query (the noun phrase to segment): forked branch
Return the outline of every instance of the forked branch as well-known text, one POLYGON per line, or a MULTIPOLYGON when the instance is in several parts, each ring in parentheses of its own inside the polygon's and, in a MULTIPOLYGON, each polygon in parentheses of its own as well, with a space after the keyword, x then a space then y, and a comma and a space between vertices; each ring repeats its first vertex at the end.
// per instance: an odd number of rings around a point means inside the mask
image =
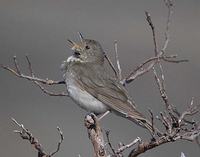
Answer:
POLYGON ((165 4, 166 5, 168 9, 167 24, 165 34, 165 41, 162 49, 160 50, 158 49, 158 45, 156 39, 155 27, 153 23, 149 12, 145 11, 146 19, 151 29, 153 38, 154 50, 155 57, 150 58, 145 61, 141 64, 126 77, 122 82, 123 84, 127 84, 133 81, 137 78, 141 76, 150 71, 153 67, 159 63, 160 65, 162 60, 163 61, 171 63, 180 63, 189 61, 187 59, 177 60, 176 61, 177 55, 171 55, 167 56, 165 53, 165 51, 168 45, 169 41, 169 29, 171 21, 171 19, 173 11, 173 4, 171 0, 164 0, 165 4))
POLYGON ((36 139, 28 129, 23 126, 25 125, 18 123, 13 117, 12 120, 14 123, 15 124, 21 129, 19 130, 14 130, 15 133, 19 134, 22 139, 27 140, 31 143, 30 144, 34 146, 34 147, 38 152, 38 157, 50 157, 54 156, 58 151, 59 153, 60 147, 64 139, 64 138, 63 134, 60 128, 58 126, 57 129, 58 130, 60 137, 60 139, 57 146, 56 150, 51 153, 49 153, 49 154, 45 152, 42 146, 37 139, 37 137, 36 139))
POLYGON ((13 59, 15 69, 13 68, 8 67, 10 66, 1 65, 2 68, 10 72, 14 75, 20 78, 25 79, 26 79, 35 83, 44 93, 49 95, 52 96, 66 96, 69 94, 62 92, 63 93, 59 93, 51 92, 45 89, 41 84, 48 85, 54 85, 65 84, 65 81, 59 81, 51 80, 47 78, 48 79, 42 79, 35 76, 34 74, 30 60, 28 57, 29 56, 26 56, 27 64, 28 62, 28 67, 30 74, 31 75, 26 75, 21 72, 16 56, 14 56, 13 59))

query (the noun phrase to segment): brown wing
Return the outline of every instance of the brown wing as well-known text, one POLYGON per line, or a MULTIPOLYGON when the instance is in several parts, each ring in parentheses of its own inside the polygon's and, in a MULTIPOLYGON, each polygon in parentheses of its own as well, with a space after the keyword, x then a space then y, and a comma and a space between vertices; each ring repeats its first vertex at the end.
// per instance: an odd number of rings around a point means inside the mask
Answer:
POLYGON ((81 86, 89 93, 97 99, 102 102, 110 108, 125 117, 131 117, 135 119, 144 119, 144 116, 136 110, 134 105, 129 99, 123 86, 121 86, 118 82, 107 75, 103 74, 104 73, 101 68, 97 68, 93 69, 91 67, 86 70, 84 69, 85 67, 78 68, 80 69, 75 69, 79 71, 79 76, 77 76, 77 83, 81 86))

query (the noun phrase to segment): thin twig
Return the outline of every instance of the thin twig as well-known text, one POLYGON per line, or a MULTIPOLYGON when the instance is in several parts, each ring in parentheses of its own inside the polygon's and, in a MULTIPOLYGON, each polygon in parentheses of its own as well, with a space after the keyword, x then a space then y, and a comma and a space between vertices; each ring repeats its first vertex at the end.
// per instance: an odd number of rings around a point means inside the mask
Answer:
POLYGON ((167 132, 171 133, 172 131, 171 122, 168 117, 161 112, 160 113, 161 119, 165 127, 167 132))
MULTIPOLYGON (((160 74, 161 75, 159 79, 159 77, 154 67, 153 70, 153 71, 157 85, 162 99, 165 105, 166 109, 167 110, 169 115, 172 118, 170 118, 172 122, 171 123, 175 126, 179 125, 178 124, 178 119, 174 114, 174 108, 173 106, 169 101, 166 91, 165 87, 165 83, 163 71, 162 66, 163 65, 159 64, 160 74)), ((169 128, 169 131, 171 131, 171 128, 169 128)))
POLYGON ((33 82, 46 94, 50 96, 68 96, 68 93, 63 92, 55 93, 57 92, 52 92, 48 90, 45 89, 39 82, 35 81, 33 82))
POLYGON ((105 132, 108 144, 111 149, 113 154, 117 154, 115 152, 115 150, 112 145, 110 140, 110 136, 108 135, 110 135, 110 131, 109 130, 105 130, 107 131, 105 132))
POLYGON ((167 56, 164 54, 169 42, 169 29, 171 21, 171 17, 173 12, 173 4, 171 0, 164 0, 166 7, 167 5, 168 10, 168 14, 165 35, 165 41, 163 47, 159 53, 159 51, 157 45, 156 38, 155 27, 152 21, 150 14, 147 12, 145 12, 146 18, 147 21, 152 31, 152 32, 154 47, 155 58, 151 58, 146 61, 143 63, 132 72, 124 79, 121 81, 124 85, 133 81, 140 76, 141 76, 146 73, 150 71, 157 63, 161 64, 160 62, 161 60, 172 63, 180 63, 189 61, 187 60, 178 60, 168 59, 170 58, 174 58, 170 56, 167 56), (152 63, 145 67, 148 62, 152 63))
POLYGON ((142 141, 140 137, 137 137, 135 140, 130 143, 126 145, 124 145, 118 149, 116 153, 119 154, 121 153, 128 148, 129 148, 136 144, 137 143, 141 143, 141 141, 142 141))
POLYGON ((20 70, 19 71, 19 66, 18 66, 16 57, 14 55, 14 61, 16 69, 16 71, 8 66, 6 66, 1 64, 1 67, 6 70, 10 72, 16 76, 20 78, 22 78, 32 81, 37 81, 43 84, 49 85, 64 84, 64 81, 58 81, 46 79, 42 79, 37 77, 33 77, 26 75, 22 74, 20 70))
POLYGON ((167 62, 174 63, 178 63, 189 62, 189 60, 188 59, 174 60, 168 59, 168 57, 163 57, 163 60, 167 62))
POLYGON ((133 81, 137 78, 143 75, 151 70, 158 62, 162 60, 167 62, 174 63, 180 63, 187 62, 189 61, 185 59, 179 60, 175 60, 173 59, 177 57, 177 55, 174 55, 166 56, 162 53, 164 52, 159 52, 161 53, 157 55, 159 56, 152 57, 146 60, 142 63, 136 68, 124 79, 121 81, 125 84, 127 84, 133 81))
POLYGON ((21 74, 20 69, 17 61, 16 56, 13 56, 14 66, 15 64, 16 71, 20 76, 21 74))
MULTIPOLYGON (((157 119, 162 123, 166 130, 170 129, 169 128, 167 123, 164 119, 163 121, 163 118, 158 117, 160 116, 156 116, 156 120, 157 119)), ((162 111, 160 114, 161 116, 162 117, 162 111)))
POLYGON ((34 77, 34 73, 32 67, 32 65, 28 56, 27 55, 25 56, 28 63, 28 65, 30 73, 31 76, 34 77))
POLYGON ((59 131, 60 139, 58 143, 57 148, 54 152, 50 153, 50 156, 52 156, 56 154, 60 149, 62 143, 64 139, 63 133, 59 127, 57 127, 58 133, 59 131))
MULTIPOLYGON (((49 95, 50 96, 68 96, 68 94, 64 92, 60 93, 57 93, 46 90, 38 81, 33 81, 44 93, 49 95)), ((26 59, 28 63, 30 73, 31 77, 34 77, 34 73, 32 67, 32 65, 28 56, 26 56, 26 59)))
POLYGON ((151 14, 146 11, 145 13, 146 17, 146 19, 148 23, 151 28, 153 36, 154 49, 155 55, 156 56, 158 56, 158 52, 156 39, 155 28, 152 21, 152 20, 150 15, 151 14))
MULTIPOLYGON (((167 93, 166 95, 164 75, 162 65, 160 61, 159 63, 159 67, 161 75, 161 81, 159 81, 159 79, 156 73, 156 71, 157 70, 153 69, 156 81, 157 81, 157 84, 159 88, 160 92, 162 98, 165 103, 166 107, 172 117, 173 113, 172 115, 173 108, 172 105, 169 103, 167 93)), ((166 7, 167 5, 168 11, 166 27, 165 36, 165 41, 162 49, 161 52, 165 52, 166 49, 168 45, 170 39, 169 39, 170 37, 169 30, 171 22, 171 18, 173 13, 173 4, 171 0, 164 0, 166 7)), ((156 40, 155 40, 154 40, 154 44, 156 48, 156 40)), ((154 28, 152 26, 152 33, 153 31, 154 32, 154 28)), ((153 33, 154 39, 155 39, 155 35, 155 33, 153 33)), ((166 59, 165 61, 167 61, 166 59)))
POLYGON ((107 52, 103 52, 106 54, 104 55, 110 66, 114 73, 116 78, 118 78, 118 74, 116 69, 115 69, 114 65, 106 53, 107 52))
POLYGON ((118 78, 120 82, 122 79, 122 72, 119 59, 118 50, 118 45, 116 40, 114 43, 114 47, 116 60, 118 72, 118 78))
MULTIPOLYGON (((153 113, 151 109, 147 110, 149 111, 151 118, 151 123, 153 134, 154 134, 155 134, 154 121, 154 117, 153 113)), ((154 135, 153 135, 153 136, 154 136, 154 135)))
POLYGON ((200 108, 200 105, 196 106, 192 103, 194 103, 194 99, 192 96, 192 99, 190 103, 191 104, 187 106, 189 107, 183 112, 179 118, 178 123, 179 121, 179 125, 185 117, 186 116, 190 115, 191 116, 199 112, 200 108))
POLYGON ((157 57, 153 57, 145 61, 141 64, 132 72, 125 78, 123 82, 127 84, 128 83, 132 82, 133 81, 138 77, 145 74, 146 73, 152 69, 155 64, 156 64, 158 60, 162 55, 162 53, 160 53, 157 57), (150 64, 146 67, 144 69, 144 65, 145 67, 149 62, 150 64))
MULTIPOLYGON (((163 70, 161 64, 158 66, 160 66, 160 70, 161 74, 160 73, 161 77, 161 80, 159 77, 154 67, 153 70, 156 82, 159 89, 160 94, 163 101, 167 110, 168 110, 169 114, 172 118, 175 123, 179 121, 173 113, 175 113, 178 117, 182 115, 177 111, 177 110, 169 101, 166 91, 165 87, 163 70)), ((189 124, 193 124, 194 123, 187 120, 184 118, 180 120, 184 120, 183 121, 189 124)))
MULTIPOLYGON (((156 72, 155 67, 153 70, 155 77, 155 79, 159 88, 160 93, 163 100, 165 104, 168 111, 173 118, 174 118, 172 113, 173 109, 172 105, 169 102, 165 87, 165 83, 163 70, 161 62, 159 62, 159 68, 160 70, 161 82, 156 72)), ((165 52, 165 50, 167 47, 170 39, 168 38, 170 38, 169 31, 171 20, 172 15, 173 11, 173 4, 171 0, 164 0, 165 4, 166 5, 168 9, 168 13, 166 26, 165 37, 165 41, 162 49, 161 52, 165 52)), ((152 29, 152 33, 153 31, 154 33, 154 28, 152 28, 152 29)), ((154 44, 156 47, 156 40, 154 44)), ((154 36, 156 35, 153 33, 153 37, 154 36)))
POLYGON ((31 143, 38 152, 38 157, 51 157, 57 153, 60 149, 60 147, 64 138, 63 134, 59 127, 57 127, 57 129, 60 135, 60 142, 59 140, 58 145, 56 151, 52 152, 54 153, 48 154, 44 151, 44 150, 42 146, 39 142, 32 134, 29 130, 25 128, 23 124, 18 123, 14 118, 11 118, 11 119, 16 125, 20 127, 21 131, 17 130, 14 130, 15 133, 19 133, 22 139, 27 140, 31 143))
POLYGON ((166 104, 166 109, 169 110, 171 110, 170 104, 168 98, 167 94, 166 93, 165 86, 163 86, 164 84, 163 80, 164 81, 163 79, 161 83, 161 81, 154 67, 153 70, 153 71, 157 85, 158 86, 161 97, 164 102, 165 106, 166 104))
POLYGON ((171 18, 173 13, 173 8, 174 4, 173 4, 172 0, 164 0, 164 2, 168 9, 168 12, 166 26, 165 37, 165 41, 163 46, 162 51, 165 51, 168 45, 170 39, 170 35, 169 30, 171 22, 171 18))
POLYGON ((18 62, 16 56, 13 57, 14 65, 16 70, 13 69, 8 66, 2 65, 0 66, 4 69, 10 72, 14 75, 20 78, 26 79, 35 83, 44 93, 49 95, 52 96, 68 96, 68 94, 63 92, 61 93, 57 93, 51 92, 45 89, 41 84, 50 85, 66 84, 65 83, 65 81, 56 81, 47 79, 43 79, 36 77, 35 77, 32 67, 31 62, 28 56, 26 56, 27 64, 28 62, 28 68, 30 73, 30 77, 29 75, 24 75, 21 71, 19 67, 18 62))

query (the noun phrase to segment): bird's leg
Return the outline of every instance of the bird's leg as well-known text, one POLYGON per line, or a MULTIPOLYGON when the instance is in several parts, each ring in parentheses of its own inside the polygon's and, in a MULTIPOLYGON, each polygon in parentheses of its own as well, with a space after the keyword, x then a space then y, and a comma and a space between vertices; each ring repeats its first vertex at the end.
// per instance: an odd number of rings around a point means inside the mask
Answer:
POLYGON ((98 118, 99 121, 108 114, 111 112, 109 110, 104 113, 99 117, 98 118))
POLYGON ((92 116, 93 116, 97 117, 98 121, 99 121, 108 114, 111 112, 109 110, 105 112, 99 116, 99 114, 96 114, 91 112, 86 115, 87 117, 87 115, 92 116))

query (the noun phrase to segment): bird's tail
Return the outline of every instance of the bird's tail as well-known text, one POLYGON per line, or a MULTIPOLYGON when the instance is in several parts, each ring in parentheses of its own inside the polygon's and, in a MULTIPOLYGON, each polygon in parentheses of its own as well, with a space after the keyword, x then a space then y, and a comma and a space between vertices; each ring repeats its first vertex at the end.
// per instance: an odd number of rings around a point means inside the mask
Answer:
POLYGON ((152 135, 155 134, 159 136, 161 136, 162 135, 160 131, 159 132, 159 128, 158 130, 155 126, 154 127, 150 121, 143 117, 138 118, 134 118, 130 117, 129 120, 130 120, 142 127, 148 130, 149 130, 152 135))

